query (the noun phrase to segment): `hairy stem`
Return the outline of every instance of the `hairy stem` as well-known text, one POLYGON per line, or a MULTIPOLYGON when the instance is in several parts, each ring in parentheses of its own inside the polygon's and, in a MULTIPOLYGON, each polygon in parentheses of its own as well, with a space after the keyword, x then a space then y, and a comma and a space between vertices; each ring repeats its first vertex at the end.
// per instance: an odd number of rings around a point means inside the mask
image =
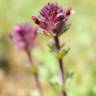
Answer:
MULTIPOLYGON (((36 81, 36 84, 40 93, 40 96, 43 96, 43 93, 40 81, 39 82, 38 73, 36 72, 34 73, 33 73, 35 81, 36 81)), ((27 55, 29 60, 29 63, 34 67, 35 66, 32 61, 31 53, 30 50, 26 50, 27 55)))
MULTIPOLYGON (((64 69, 63 62, 62 58, 60 59, 58 59, 58 61, 60 69, 62 82, 62 85, 64 85, 64 81, 65 83, 64 78, 64 69)), ((57 34, 54 38, 55 43, 56 47, 56 48, 59 52, 61 48, 60 46, 59 37, 57 34)), ((65 89, 64 91, 63 89, 62 94, 63 96, 67 96, 65 89)))

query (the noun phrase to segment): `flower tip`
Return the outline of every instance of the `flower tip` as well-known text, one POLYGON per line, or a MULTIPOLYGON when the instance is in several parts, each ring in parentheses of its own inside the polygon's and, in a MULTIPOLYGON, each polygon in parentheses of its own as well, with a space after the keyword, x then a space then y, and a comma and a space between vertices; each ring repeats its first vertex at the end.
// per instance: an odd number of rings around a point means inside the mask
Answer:
POLYGON ((72 7, 71 10, 71 14, 74 14, 76 12, 72 7))
POLYGON ((72 7, 68 7, 66 11, 66 12, 65 16, 68 17, 73 14, 75 13, 75 11, 72 7))
POLYGON ((67 11, 70 11, 70 14, 74 14, 75 12, 75 10, 71 7, 69 7, 67 11))
POLYGON ((14 28, 14 29, 15 32, 19 32, 21 30, 19 26, 17 24, 14 28))
POLYGON ((32 16, 32 20, 36 20, 37 19, 36 16, 32 16))
POLYGON ((40 23, 36 16, 32 16, 32 20, 37 24, 41 24, 40 23))

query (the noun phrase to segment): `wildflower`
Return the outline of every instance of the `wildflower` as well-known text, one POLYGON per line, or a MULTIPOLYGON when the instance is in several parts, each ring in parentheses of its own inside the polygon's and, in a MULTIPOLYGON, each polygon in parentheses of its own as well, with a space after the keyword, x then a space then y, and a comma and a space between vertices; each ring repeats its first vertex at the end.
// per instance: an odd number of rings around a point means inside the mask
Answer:
POLYGON ((67 8, 66 10, 61 7, 56 4, 58 3, 48 3, 48 4, 43 7, 45 8, 42 8, 38 17, 34 16, 32 16, 33 21, 38 25, 39 25, 39 27, 43 29, 46 33, 53 33, 51 32, 58 34, 64 31, 65 31, 65 30, 68 26, 66 24, 67 19, 68 20, 70 16, 73 12, 74 10, 71 8, 67 8))
POLYGON ((23 49, 30 49, 34 44, 37 33, 38 28, 37 30, 37 28, 33 28, 30 24, 24 23, 26 24, 19 24, 14 27, 14 32, 16 33, 11 36, 13 41, 17 46, 18 48, 23 49))

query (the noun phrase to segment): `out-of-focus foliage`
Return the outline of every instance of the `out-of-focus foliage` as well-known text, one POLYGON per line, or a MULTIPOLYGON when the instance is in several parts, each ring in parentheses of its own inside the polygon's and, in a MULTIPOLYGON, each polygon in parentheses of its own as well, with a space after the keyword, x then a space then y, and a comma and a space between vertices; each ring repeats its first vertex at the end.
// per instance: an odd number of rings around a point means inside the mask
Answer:
MULTIPOLYGON (((12 29, 14 25, 15 24, 23 22, 31 22, 33 23, 30 16, 38 14, 39 11, 42 6, 48 2, 52 2, 56 1, 57 2, 66 8, 68 7, 66 6, 72 6, 76 11, 76 13, 70 18, 69 23, 71 23, 71 26, 68 32, 67 32, 61 36, 61 43, 65 42, 67 44, 66 45, 70 46, 70 50, 64 59, 66 71, 70 73, 71 72, 73 72, 74 73, 72 77, 67 79, 66 86, 66 88, 68 92, 68 96, 96 96, 96 41, 95 43, 96 37, 96 10, 95 12, 96 6, 96 0, 0 0, 0 39, 4 34, 3 40, 5 37, 5 42, 6 40, 6 33, 8 32, 12 32, 12 29)), ((37 64, 40 63, 42 64, 39 64, 40 78, 42 82, 46 83, 46 79, 47 81, 52 77, 52 73, 53 75, 57 75, 57 73, 58 68, 54 65, 57 63, 54 57, 54 55, 50 54, 50 50, 48 46, 49 38, 45 36, 39 35, 38 37, 38 41, 36 47, 32 50, 32 54, 34 58, 34 62, 37 64)), ((11 50, 13 52, 17 52, 17 54, 21 54, 20 53, 13 48, 13 44, 11 44, 11 48, 9 48, 9 42, 2 44, 0 40, 0 58, 5 55, 7 58, 11 54, 11 50)), ((56 96, 56 92, 55 90, 54 93, 50 87, 47 89, 45 88, 47 92, 44 92, 48 94, 44 96, 56 96)), ((16 54, 14 57, 16 59, 20 58, 19 55, 16 58, 16 54)), ((24 58, 23 60, 19 60, 23 62, 24 64, 24 58)), ((11 59, 10 57, 10 61, 12 62, 11 59)), ((1 83, 1 79, 0 81, 1 83)))

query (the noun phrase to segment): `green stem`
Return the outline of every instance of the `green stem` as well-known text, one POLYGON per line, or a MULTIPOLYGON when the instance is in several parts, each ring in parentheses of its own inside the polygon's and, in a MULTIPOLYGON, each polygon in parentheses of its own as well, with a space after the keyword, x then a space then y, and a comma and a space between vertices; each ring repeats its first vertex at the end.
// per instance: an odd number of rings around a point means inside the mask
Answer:
MULTIPOLYGON (((65 81, 64 74, 64 69, 63 62, 62 58, 60 59, 58 59, 58 61, 60 69, 62 81, 63 86, 65 82, 64 79, 65 81)), ((59 40, 59 36, 57 34, 54 38, 55 43, 56 47, 56 48, 59 52, 61 49, 59 40)), ((62 94, 63 96, 67 96, 65 89, 64 91, 63 89, 62 94)))
MULTIPOLYGON (((35 72, 33 73, 34 77, 34 80, 35 78, 36 84, 37 86, 41 96, 43 96, 43 92, 40 81, 39 82, 38 74, 39 73, 35 72)), ((32 61, 31 53, 30 50, 26 50, 27 55, 30 63, 33 67, 35 66, 32 61)))

